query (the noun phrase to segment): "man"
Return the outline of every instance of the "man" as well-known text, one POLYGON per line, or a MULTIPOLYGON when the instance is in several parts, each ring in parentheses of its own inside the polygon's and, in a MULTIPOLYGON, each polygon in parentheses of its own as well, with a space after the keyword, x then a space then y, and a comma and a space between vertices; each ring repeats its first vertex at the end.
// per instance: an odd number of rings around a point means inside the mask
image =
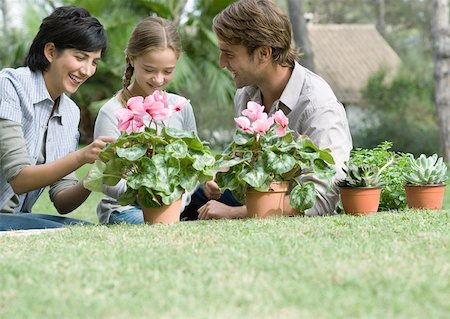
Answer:
MULTIPOLYGON (((282 110, 289 119, 289 127, 300 134, 308 135, 319 148, 330 148, 336 163, 336 172, 335 179, 343 176, 342 167, 349 158, 352 143, 344 108, 335 96, 328 84, 320 77, 297 63, 298 51, 292 44, 292 29, 287 15, 270 0, 241 0, 230 5, 213 19, 213 28, 218 40, 220 52, 220 65, 230 71, 237 88, 234 101, 236 116, 240 116, 250 100, 265 106, 265 111, 269 116, 278 110, 282 110)), ((229 192, 221 195, 215 182, 211 181, 193 195, 191 205, 185 214, 189 214, 189 209, 198 207, 198 219, 235 218, 242 218, 247 216, 246 206, 236 206, 229 192), (200 206, 202 199, 204 204, 200 206)), ((296 212, 291 209, 285 213, 289 215, 302 213, 309 216, 334 214, 339 197, 338 188, 328 189, 326 183, 313 176, 306 176, 302 181, 314 181, 318 193, 316 203, 314 207, 304 212, 296 212)))

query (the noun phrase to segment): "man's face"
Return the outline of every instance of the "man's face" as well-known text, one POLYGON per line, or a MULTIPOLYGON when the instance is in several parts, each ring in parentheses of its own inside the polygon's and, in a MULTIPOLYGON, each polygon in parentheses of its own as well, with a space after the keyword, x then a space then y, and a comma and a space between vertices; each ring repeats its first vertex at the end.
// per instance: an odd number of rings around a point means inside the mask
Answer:
POLYGON ((259 70, 257 60, 254 56, 249 55, 246 48, 242 45, 231 45, 219 40, 218 42, 220 51, 219 62, 220 66, 229 70, 237 88, 241 88, 245 86, 253 84, 258 85, 258 79, 257 75, 259 70))

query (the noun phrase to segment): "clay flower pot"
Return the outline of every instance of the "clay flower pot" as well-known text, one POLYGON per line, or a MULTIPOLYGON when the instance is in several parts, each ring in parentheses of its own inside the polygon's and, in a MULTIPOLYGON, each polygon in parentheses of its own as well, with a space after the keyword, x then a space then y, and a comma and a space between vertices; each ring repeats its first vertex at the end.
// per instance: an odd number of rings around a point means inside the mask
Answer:
POLYGON ((442 207, 445 190, 446 185, 405 185, 406 194, 408 207, 410 208, 423 209, 438 210, 442 209, 442 207))
POLYGON ((345 213, 355 215, 367 215, 372 214, 378 211, 380 196, 382 188, 380 187, 340 187, 341 199, 344 209, 345 213))
POLYGON ((156 208, 142 207, 144 218, 144 222, 148 224, 158 224, 156 223, 165 224, 170 224, 174 223, 179 222, 180 218, 180 210, 182 202, 181 198, 175 201, 169 205, 165 205, 156 208))
POLYGON ((266 192, 257 191, 253 189, 249 189, 246 194, 246 205, 249 217, 256 217, 263 218, 271 216, 283 216, 285 195, 289 188, 289 182, 272 182, 270 185, 270 190, 266 192))

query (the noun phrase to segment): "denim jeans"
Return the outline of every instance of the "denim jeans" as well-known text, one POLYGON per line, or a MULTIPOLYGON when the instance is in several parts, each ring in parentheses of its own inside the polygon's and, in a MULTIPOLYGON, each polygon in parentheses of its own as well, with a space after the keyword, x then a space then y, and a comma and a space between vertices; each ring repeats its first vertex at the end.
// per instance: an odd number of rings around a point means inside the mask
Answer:
POLYGON ((144 222, 143 214, 142 210, 138 207, 134 207, 129 209, 128 209, 121 212, 113 212, 110 216, 108 223, 109 224, 118 224, 122 223, 133 224, 143 224, 144 222))
MULTIPOLYGON (((180 217, 181 220, 198 220, 198 209, 209 201, 204 192, 202 184, 200 185, 191 196, 190 204, 186 206, 180 217)), ((225 190, 223 194, 216 200, 229 206, 242 206, 242 204, 236 200, 232 194, 230 190, 225 190)))
POLYGON ((67 217, 42 214, 23 213, 17 214, 0 214, 0 231, 19 230, 35 229, 58 228, 64 227, 68 225, 82 224, 83 225, 94 225, 88 222, 77 219, 67 217))

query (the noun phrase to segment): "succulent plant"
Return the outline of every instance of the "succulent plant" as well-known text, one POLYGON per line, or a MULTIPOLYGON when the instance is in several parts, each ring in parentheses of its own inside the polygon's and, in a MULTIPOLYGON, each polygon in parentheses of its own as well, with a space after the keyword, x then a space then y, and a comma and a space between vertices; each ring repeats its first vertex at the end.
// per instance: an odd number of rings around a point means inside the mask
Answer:
POLYGON ((417 185, 430 185, 443 184, 448 180, 447 171, 447 166, 442 157, 438 157, 438 155, 434 154, 428 157, 424 154, 421 154, 416 160, 412 154, 408 154, 408 159, 410 167, 409 171, 404 174, 407 183, 417 185))
POLYGON ((363 164, 359 166, 352 163, 347 163, 347 168, 343 168, 343 170, 346 174, 346 178, 339 180, 336 184, 340 187, 380 187, 385 183, 380 181, 381 172, 393 162, 393 158, 391 158, 383 167, 379 168, 378 166, 374 165, 363 164))

